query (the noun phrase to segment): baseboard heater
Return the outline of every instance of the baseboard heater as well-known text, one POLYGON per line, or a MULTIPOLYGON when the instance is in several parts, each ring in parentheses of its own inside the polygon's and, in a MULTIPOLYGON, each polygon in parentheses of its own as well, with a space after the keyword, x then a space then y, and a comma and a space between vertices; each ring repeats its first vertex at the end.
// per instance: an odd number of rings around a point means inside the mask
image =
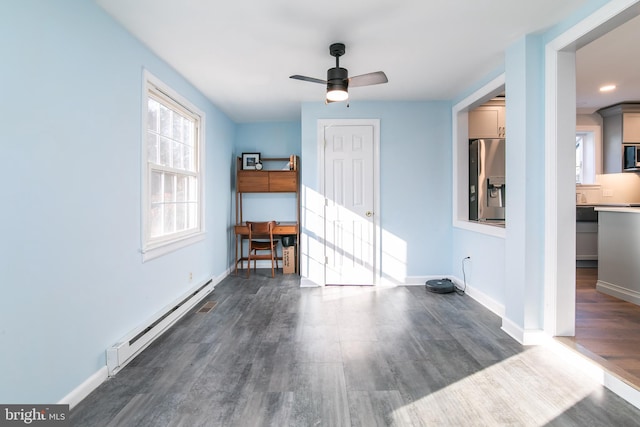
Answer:
POLYGON ((107 367, 109 376, 113 376, 123 368, 158 337, 161 334, 176 322, 187 312, 210 293, 214 289, 213 279, 210 279, 203 284, 197 287, 185 297, 179 298, 177 303, 169 305, 169 308, 164 310, 156 316, 154 316, 148 325, 133 331, 119 342, 106 350, 107 367))

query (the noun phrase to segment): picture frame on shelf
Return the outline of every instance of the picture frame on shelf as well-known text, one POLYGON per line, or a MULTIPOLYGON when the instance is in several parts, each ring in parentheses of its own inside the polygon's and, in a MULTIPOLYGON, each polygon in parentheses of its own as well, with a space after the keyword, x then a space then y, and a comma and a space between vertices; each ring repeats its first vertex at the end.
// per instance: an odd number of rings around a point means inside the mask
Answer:
POLYGON ((261 163, 260 162, 260 153, 242 153, 242 170, 256 170, 256 166, 261 163))

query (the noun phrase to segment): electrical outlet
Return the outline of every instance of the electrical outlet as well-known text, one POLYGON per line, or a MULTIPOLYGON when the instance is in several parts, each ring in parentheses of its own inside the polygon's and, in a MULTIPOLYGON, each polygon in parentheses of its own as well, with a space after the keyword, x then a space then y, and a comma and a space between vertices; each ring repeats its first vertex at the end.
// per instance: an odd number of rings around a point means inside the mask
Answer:
POLYGON ((191 271, 189 274, 189 281, 192 281, 193 277, 193 273, 191 271))
POLYGON ((613 197, 614 193, 613 189, 603 189, 603 197, 613 197))

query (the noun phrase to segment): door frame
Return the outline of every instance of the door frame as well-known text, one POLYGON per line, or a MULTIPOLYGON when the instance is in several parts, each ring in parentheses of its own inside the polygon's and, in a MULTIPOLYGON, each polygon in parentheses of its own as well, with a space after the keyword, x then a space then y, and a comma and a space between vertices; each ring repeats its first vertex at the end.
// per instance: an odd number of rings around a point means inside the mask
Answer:
MULTIPOLYGON (((317 125, 318 191, 325 198, 325 153, 324 132, 325 128, 333 126, 373 126, 373 170, 374 212, 373 219, 374 241, 374 261, 373 272, 374 286, 380 284, 381 280, 381 230, 380 226, 381 222, 380 195, 380 119, 318 119, 317 125)), ((321 217, 323 224, 323 246, 326 246, 326 239, 325 212, 323 209, 321 217)), ((323 271, 322 287, 326 285, 326 262, 323 271)))

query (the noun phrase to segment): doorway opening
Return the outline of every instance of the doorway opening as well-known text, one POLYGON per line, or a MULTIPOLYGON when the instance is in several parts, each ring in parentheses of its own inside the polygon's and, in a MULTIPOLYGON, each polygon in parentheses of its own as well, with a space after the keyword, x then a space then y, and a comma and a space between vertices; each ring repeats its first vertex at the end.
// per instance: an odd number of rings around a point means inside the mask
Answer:
POLYGON ((574 168, 576 153, 574 144, 576 135, 576 84, 575 51, 640 14, 639 2, 635 0, 610 2, 551 41, 546 45, 545 60, 545 134, 545 251, 545 332, 552 336, 575 336, 576 271, 575 254, 576 229, 565 222, 567 218, 576 218, 570 212, 575 210, 575 190, 576 172, 574 168))

